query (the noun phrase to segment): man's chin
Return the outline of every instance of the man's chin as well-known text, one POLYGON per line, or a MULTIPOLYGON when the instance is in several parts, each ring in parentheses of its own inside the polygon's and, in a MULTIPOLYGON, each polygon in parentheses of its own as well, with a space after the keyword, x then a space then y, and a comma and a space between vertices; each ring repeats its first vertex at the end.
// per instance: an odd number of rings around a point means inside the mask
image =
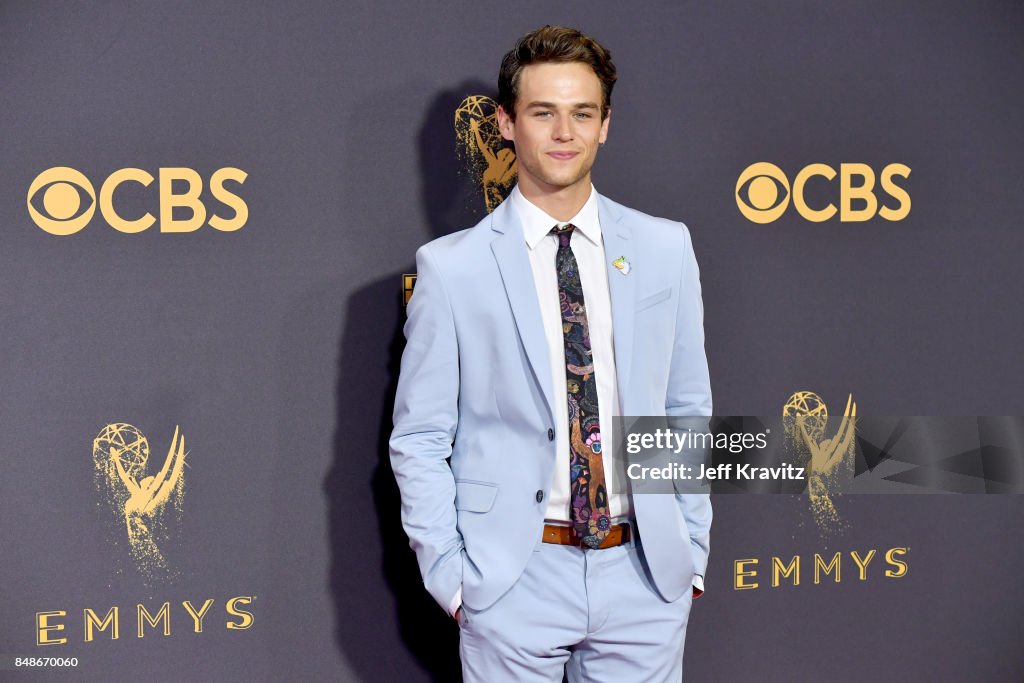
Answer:
POLYGON ((567 174, 552 174, 540 179, 548 187, 550 191, 559 191, 579 185, 588 178, 588 173, 584 172, 583 173, 567 174))

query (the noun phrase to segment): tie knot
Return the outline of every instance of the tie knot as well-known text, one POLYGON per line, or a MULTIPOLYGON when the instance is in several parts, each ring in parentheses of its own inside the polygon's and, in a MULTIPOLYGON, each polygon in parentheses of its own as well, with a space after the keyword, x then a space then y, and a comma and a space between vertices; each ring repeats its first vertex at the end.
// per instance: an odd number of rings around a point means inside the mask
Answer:
POLYGON ((572 234, 575 229, 575 225, 568 223, 560 227, 557 225, 551 229, 550 234, 558 236, 559 241, 559 246, 564 248, 569 246, 572 234))

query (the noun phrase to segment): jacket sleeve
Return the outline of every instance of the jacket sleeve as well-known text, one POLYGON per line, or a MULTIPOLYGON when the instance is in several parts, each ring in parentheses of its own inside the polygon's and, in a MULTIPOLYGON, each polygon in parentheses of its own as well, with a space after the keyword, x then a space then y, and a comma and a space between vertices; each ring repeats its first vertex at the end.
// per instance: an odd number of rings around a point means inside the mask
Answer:
POLYGON ((459 367, 458 344, 453 314, 442 275, 427 244, 416 252, 417 282, 407 308, 408 317, 404 330, 407 342, 402 358, 393 418, 394 426, 389 443, 391 464, 401 495, 401 519, 417 559, 425 587, 445 611, 461 587, 463 540, 458 530, 455 503, 455 481, 447 459, 451 454, 458 421, 459 367))
MULTIPOLYGON (((671 417, 710 418, 713 410, 708 367, 704 346, 703 310, 699 272, 689 233, 685 225, 681 225, 684 238, 680 286, 675 335, 666 402, 666 415, 671 417)), ((689 531, 695 575, 704 576, 709 555, 712 514, 710 495, 706 493, 677 493, 676 497, 689 531)))

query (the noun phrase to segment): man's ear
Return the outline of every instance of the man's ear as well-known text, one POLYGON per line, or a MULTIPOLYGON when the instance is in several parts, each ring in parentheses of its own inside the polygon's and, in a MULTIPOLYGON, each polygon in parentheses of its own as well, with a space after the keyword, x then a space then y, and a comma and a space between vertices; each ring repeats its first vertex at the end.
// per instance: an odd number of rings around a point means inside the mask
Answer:
POLYGON ((501 106, 499 106, 496 111, 497 120, 500 133, 505 140, 510 141, 514 141, 514 123, 511 118, 501 106))
POLYGON ((611 116, 611 109, 609 108, 606 116, 602 122, 601 129, 599 137, 599 143, 604 144, 607 139, 609 127, 611 116))

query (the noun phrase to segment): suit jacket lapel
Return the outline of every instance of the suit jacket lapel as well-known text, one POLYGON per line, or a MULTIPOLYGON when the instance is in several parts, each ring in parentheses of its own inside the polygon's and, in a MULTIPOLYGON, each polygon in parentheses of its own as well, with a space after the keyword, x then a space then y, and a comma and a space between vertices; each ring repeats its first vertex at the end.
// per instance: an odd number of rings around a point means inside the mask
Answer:
POLYGON ((553 390, 550 384, 551 372, 546 340, 532 272, 522 227, 514 211, 510 209, 509 202, 505 201, 491 213, 491 227, 498 235, 491 243, 492 251, 497 262, 519 335, 535 378, 546 400, 549 413, 553 418, 554 413, 553 390))
POLYGON ((629 414, 628 390, 633 351, 635 303, 635 275, 624 274, 613 265, 614 260, 624 257, 632 263, 637 259, 633 249, 632 230, 620 221, 621 215, 618 207, 599 194, 599 215, 605 252, 612 311, 614 353, 621 409, 625 415, 629 414))

